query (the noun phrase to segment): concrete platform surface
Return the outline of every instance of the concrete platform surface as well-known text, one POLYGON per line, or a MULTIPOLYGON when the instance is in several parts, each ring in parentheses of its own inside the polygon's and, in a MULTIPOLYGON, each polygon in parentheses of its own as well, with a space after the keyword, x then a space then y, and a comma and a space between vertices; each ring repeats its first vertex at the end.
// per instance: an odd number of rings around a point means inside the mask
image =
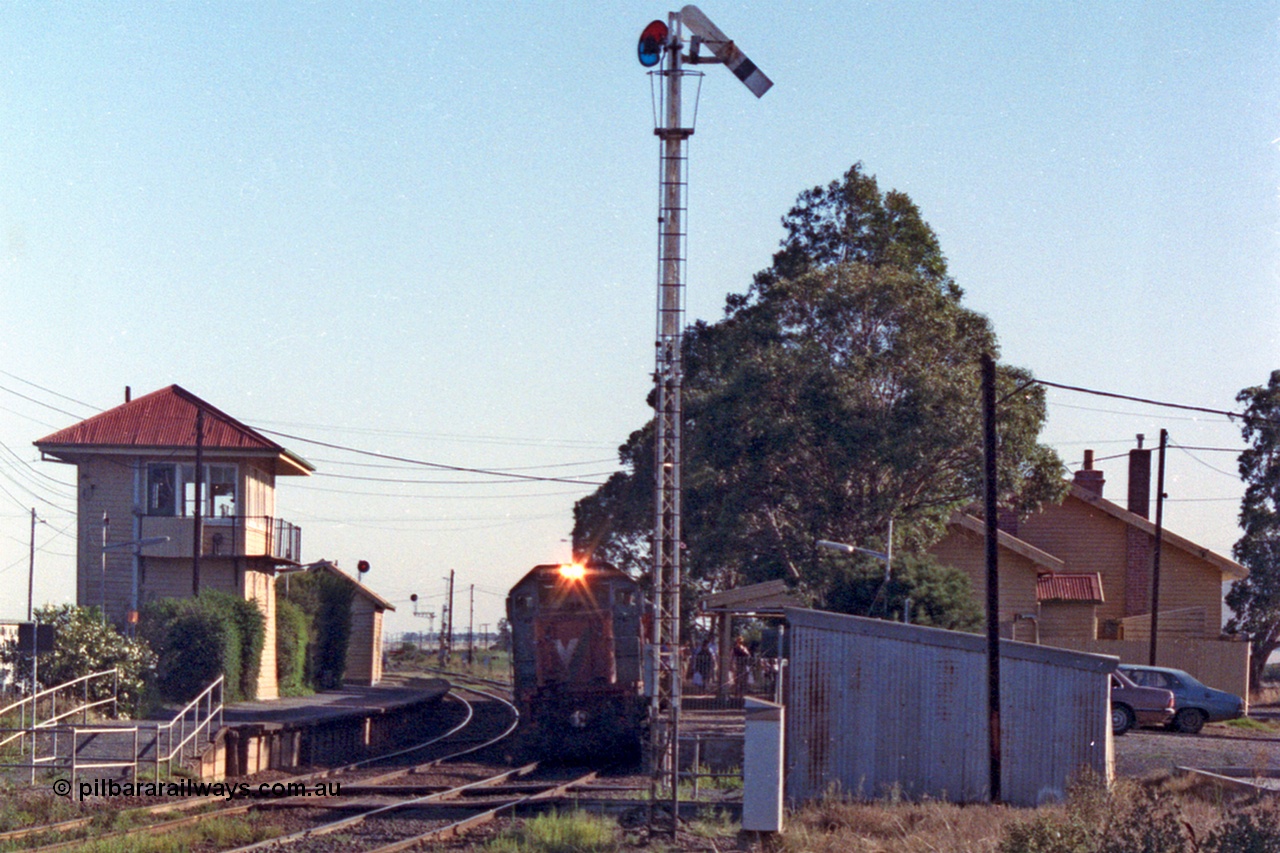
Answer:
MULTIPOLYGON (((224 724, 253 723, 290 723, 327 720, 370 711, 383 711, 440 697, 449 691, 451 685, 446 679, 435 678, 390 676, 374 687, 347 685, 340 689, 320 692, 306 696, 236 702, 225 706, 223 716, 224 724)), ((161 707, 148 716, 148 720, 166 722, 174 717, 181 706, 161 707)))

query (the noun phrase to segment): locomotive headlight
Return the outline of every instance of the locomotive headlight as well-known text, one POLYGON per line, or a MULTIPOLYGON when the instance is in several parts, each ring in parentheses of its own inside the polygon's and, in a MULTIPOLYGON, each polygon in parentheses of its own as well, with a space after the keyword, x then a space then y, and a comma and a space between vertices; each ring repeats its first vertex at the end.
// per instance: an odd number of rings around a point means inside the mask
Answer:
POLYGON ((586 567, 580 564, 563 564, 559 566, 559 573, 563 579, 573 581, 580 581, 585 577, 586 571, 586 567))

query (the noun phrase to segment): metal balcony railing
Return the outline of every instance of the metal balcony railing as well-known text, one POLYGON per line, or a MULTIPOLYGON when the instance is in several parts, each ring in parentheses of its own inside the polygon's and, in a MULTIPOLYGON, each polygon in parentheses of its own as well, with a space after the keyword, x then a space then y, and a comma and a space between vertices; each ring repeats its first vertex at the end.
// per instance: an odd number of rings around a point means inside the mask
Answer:
MULTIPOLYGON (((265 515, 235 516, 211 516, 202 521, 201 556, 220 557, 264 557, 293 562, 301 562, 301 527, 279 518, 265 515)), ((146 556, 177 558, 189 558, 193 552, 195 526, 193 517, 144 516, 142 532, 144 538, 166 536, 169 541, 146 546, 146 556)))

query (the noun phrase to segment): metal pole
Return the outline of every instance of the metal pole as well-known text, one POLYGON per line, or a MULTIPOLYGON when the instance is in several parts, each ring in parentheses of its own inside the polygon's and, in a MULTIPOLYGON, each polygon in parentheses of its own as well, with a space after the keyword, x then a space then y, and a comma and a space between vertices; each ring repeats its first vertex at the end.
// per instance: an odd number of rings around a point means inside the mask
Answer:
POLYGON ((984 429, 984 458, 986 545, 986 585, 988 690, 990 802, 998 803, 1002 800, 1001 784, 1000 673, 998 572, 997 441, 995 390, 995 362, 991 354, 983 354, 981 360, 982 382, 982 402, 984 429))
POLYGON ((27 613, 27 622, 33 621, 33 599, 34 577, 34 560, 35 546, 34 542, 36 525, 37 520, 35 507, 31 511, 29 558, 28 612, 27 613))
POLYGON ((888 536, 886 546, 886 569, 885 580, 888 581, 891 575, 893 548, 893 518, 891 516, 888 522, 888 536))
POLYGON ((470 668, 474 662, 474 595, 475 585, 471 583, 469 594, 469 618, 468 641, 468 667, 470 668))
POLYGON ((203 468, 203 410, 198 405, 196 413, 195 507, 193 545, 192 580, 192 596, 199 595, 200 579, 200 559, 203 547, 203 516, 202 512, 203 468))
POLYGON ((109 517, 105 510, 102 516, 102 546, 101 569, 100 586, 102 614, 102 620, 105 625, 106 621, 106 614, 107 608, 105 590, 105 583, 107 567, 107 550, 109 526, 109 517))
POLYGON ((455 620, 454 597, 455 570, 451 569, 449 579, 449 594, 448 619, 446 649, 446 655, 451 657, 453 641, 453 632, 455 620))
POLYGON ((654 636, 656 688, 651 701, 651 758, 654 776, 651 786, 651 802, 656 802, 657 783, 665 762, 670 786, 671 832, 674 838, 678 827, 680 664, 681 508, 680 503, 682 401, 682 361, 685 174, 684 142, 694 132, 682 124, 682 55, 681 20, 678 13, 669 13, 671 39, 666 52, 664 127, 654 130, 661 140, 659 243, 659 280, 655 383, 655 511, 653 553, 654 636))
POLYGON ((1160 433, 1160 442, 1158 460, 1155 536, 1153 559, 1151 613, 1149 647, 1149 665, 1153 666, 1157 665, 1157 649, 1158 615, 1163 527, 1163 513, 1166 454, 1168 435, 1167 430, 1162 429, 1160 433))
POLYGON ((145 495, 143 471, 143 463, 140 458, 134 460, 133 471, 133 539, 137 544, 134 548, 131 569, 131 589, 130 612, 127 618, 130 639, 136 637, 139 605, 139 585, 141 570, 141 542, 143 538, 142 515, 145 504, 145 495))

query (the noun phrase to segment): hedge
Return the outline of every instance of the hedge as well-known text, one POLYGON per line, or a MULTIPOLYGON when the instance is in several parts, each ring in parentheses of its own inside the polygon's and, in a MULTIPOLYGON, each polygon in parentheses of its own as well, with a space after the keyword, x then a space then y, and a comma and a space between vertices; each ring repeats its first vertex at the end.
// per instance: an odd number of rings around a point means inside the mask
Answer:
POLYGON ((195 697, 220 675, 225 675, 224 700, 229 701, 255 698, 265 632, 264 618, 255 603, 224 592, 207 589, 194 598, 157 600, 144 607, 139 629, 158 655, 156 685, 166 699, 185 701, 195 697))
POLYGON ((298 605, 285 598, 278 598, 276 614, 277 672, 280 695, 285 696, 304 695, 311 690, 307 675, 307 655, 310 632, 308 616, 298 605))
MULTIPOLYGON (((327 572, 316 571, 291 575, 277 580, 277 602, 292 602, 306 615, 308 624, 307 671, 308 686, 317 689, 334 689, 341 686, 345 672, 347 648, 351 630, 351 605, 355 590, 355 585, 348 580, 327 572)), ((278 634, 277 655, 282 653, 278 634)))

